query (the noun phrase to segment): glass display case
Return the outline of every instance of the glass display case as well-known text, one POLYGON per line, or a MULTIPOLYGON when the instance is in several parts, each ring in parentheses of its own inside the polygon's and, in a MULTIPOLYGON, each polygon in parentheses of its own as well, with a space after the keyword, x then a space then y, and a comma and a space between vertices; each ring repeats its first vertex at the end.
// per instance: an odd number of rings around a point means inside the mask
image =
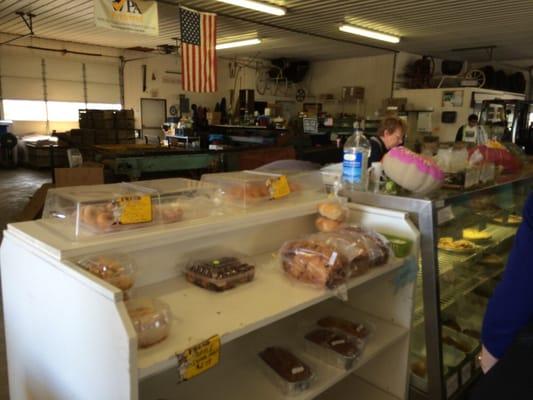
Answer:
POLYGON ((517 229, 522 220, 521 213, 527 197, 533 187, 533 178, 528 176, 508 176, 498 184, 466 191, 440 191, 427 198, 388 195, 379 193, 358 192, 347 194, 353 202, 409 212, 421 232, 421 244, 420 265, 416 278, 415 312, 410 352, 411 399, 448 399, 460 397, 481 372, 477 356, 481 350, 480 337, 483 318, 488 301, 504 270, 517 229))

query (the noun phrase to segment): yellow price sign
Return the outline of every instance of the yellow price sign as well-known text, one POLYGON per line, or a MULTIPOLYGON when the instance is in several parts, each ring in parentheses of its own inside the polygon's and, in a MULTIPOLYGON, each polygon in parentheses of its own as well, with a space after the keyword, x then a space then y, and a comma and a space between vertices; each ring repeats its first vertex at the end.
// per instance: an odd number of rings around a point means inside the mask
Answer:
POLYGON ((182 380, 188 380, 204 372, 218 364, 220 357, 220 351, 221 343, 219 335, 216 335, 190 348, 181 353, 176 354, 178 361, 178 369, 182 380))
POLYGON ((120 224, 131 224, 151 222, 152 220, 152 200, 150 195, 144 195, 140 196, 124 196, 116 201, 121 212, 119 220, 120 224))
POLYGON ((290 194, 290 187, 286 176, 283 175, 278 178, 270 180, 269 183, 271 194, 272 199, 278 199, 286 196, 290 194))

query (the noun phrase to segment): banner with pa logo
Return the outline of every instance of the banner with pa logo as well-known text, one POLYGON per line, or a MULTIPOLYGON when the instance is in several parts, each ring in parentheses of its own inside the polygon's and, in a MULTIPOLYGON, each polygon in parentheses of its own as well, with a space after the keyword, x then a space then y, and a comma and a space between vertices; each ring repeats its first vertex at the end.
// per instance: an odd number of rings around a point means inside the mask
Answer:
POLYGON ((93 0, 95 20, 96 26, 133 33, 144 34, 154 36, 158 36, 159 32, 158 23, 158 10, 156 1, 128 0, 93 0))

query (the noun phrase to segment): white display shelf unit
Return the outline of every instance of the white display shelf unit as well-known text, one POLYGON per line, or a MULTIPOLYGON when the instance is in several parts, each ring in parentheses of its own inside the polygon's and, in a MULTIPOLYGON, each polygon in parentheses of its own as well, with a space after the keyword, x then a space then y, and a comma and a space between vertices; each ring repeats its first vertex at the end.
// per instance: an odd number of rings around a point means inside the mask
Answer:
MULTIPOLYGON (((11 398, 22 399, 161 399, 160 391, 171 399, 208 398, 224 389, 232 399, 248 398, 246 387, 257 397, 268 399, 283 398, 282 394, 262 376, 258 367, 258 350, 273 344, 291 346, 300 355, 304 328, 326 314, 341 315, 353 320, 363 319, 375 325, 376 331, 353 371, 341 371, 314 360, 309 361, 318 376, 311 388, 297 398, 311 399, 349 378, 358 385, 386 396, 377 398, 405 398, 407 391, 407 367, 409 335, 413 305, 413 281, 399 288, 394 285, 396 273, 404 264, 404 260, 395 260, 347 283, 348 302, 336 300, 337 292, 312 287, 289 279, 284 274, 276 254, 283 242, 313 232, 319 196, 298 198, 290 202, 274 202, 255 210, 186 223, 130 231, 77 242, 65 240, 59 226, 40 221, 9 225, 0 250, 10 390, 11 398), (126 312, 123 293, 77 267, 73 261, 78 257, 106 252, 128 253, 137 263, 137 282, 132 296, 152 296, 169 304, 173 317, 170 336, 164 341, 147 349, 138 350, 136 334, 126 312), (188 261, 200 258, 216 250, 238 252, 250 257, 256 265, 256 276, 253 281, 226 292, 214 293, 190 284, 183 277, 182 270, 188 261), (221 364, 188 382, 175 386, 176 354, 215 334, 221 335, 221 364)), ((405 213, 350 204, 350 221, 384 232, 409 238, 415 243, 414 254, 418 251, 419 236, 405 213)))

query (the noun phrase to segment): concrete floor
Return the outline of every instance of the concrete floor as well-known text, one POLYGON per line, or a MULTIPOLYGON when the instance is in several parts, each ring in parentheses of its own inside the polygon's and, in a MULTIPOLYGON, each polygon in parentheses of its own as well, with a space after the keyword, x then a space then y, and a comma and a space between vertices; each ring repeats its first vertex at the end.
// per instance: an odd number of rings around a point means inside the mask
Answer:
MULTIPOLYGON (((8 223, 12 222, 25 206, 33 193, 43 184, 51 180, 49 171, 39 171, 20 168, 10 170, 4 169, 0 169, 0 240, 1 243, 2 233, 8 223)), ((4 328, 3 319, 3 310, 0 306, 0 400, 9 399, 7 375, 7 369, 4 328)))

